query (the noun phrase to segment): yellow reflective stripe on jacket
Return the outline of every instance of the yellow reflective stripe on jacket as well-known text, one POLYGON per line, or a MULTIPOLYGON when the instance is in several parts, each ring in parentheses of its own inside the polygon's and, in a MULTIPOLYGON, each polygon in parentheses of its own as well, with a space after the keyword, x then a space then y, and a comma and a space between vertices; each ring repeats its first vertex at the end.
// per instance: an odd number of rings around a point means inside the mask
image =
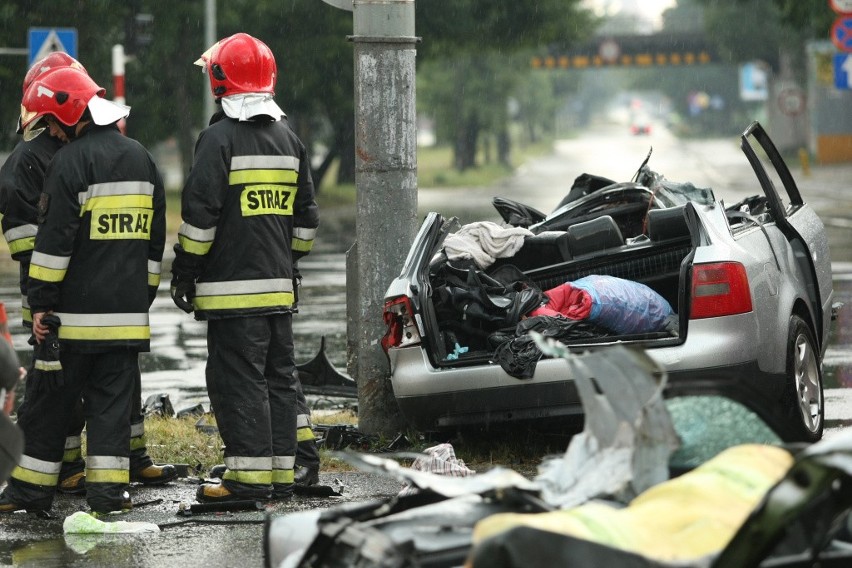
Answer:
POLYGON ((272 279, 246 280, 223 282, 197 282, 196 287, 196 296, 193 301, 196 308, 200 310, 242 309, 292 305, 294 300, 292 279, 276 278, 272 279))
POLYGON ((11 254, 15 254, 33 250, 34 246, 35 237, 38 229, 37 225, 31 224, 23 225, 10 229, 3 234, 6 240, 11 254))
POLYGON ((51 255, 41 252, 35 251, 32 256, 29 271, 29 276, 47 282, 61 282, 65 277, 70 261, 71 256, 61 256, 51 255))
POLYGON ((22 455, 17 465, 13 471, 11 477, 18 480, 37 485, 46 486, 55 486, 58 484, 59 474, 61 467, 61 462, 49 462, 30 457, 26 455, 22 455))
POLYGON ((161 262, 154 261, 152 260, 148 260, 148 286, 158 287, 161 280, 161 262))
POLYGON ((109 196, 89 198, 83 208, 81 208, 81 215, 89 211, 111 209, 142 209, 153 210, 153 200, 151 196, 133 195, 124 195, 122 196, 109 196))
POLYGON ((179 227, 178 237, 179 243, 184 250, 189 253, 203 256, 209 252, 216 234, 216 228, 205 229, 197 228, 185 222, 179 227))
POLYGON ((147 313, 118 313, 100 314, 56 313, 62 323, 59 329, 59 339, 82 340, 145 340, 150 339, 150 330, 148 317, 147 313))
POLYGON ((247 170, 233 171, 229 173, 229 185, 262 184, 284 184, 293 185, 297 183, 298 179, 298 173, 290 170, 264 170, 257 169, 253 170, 247 170))
POLYGON ((39 359, 35 359, 33 365, 34 365, 34 369, 44 371, 57 371, 62 370, 62 366, 60 361, 46 361, 39 359))
POLYGON ((300 160, 294 156, 272 155, 243 155, 232 157, 230 165, 230 171, 260 169, 299 170, 300 160))
POLYGON ((303 252, 310 252, 312 248, 316 233, 316 228, 311 228, 295 227, 293 231, 293 236, 291 246, 293 250, 303 252))
POLYGON ((81 209, 80 214, 98 208, 144 207, 153 210, 153 201, 154 185, 147 181, 118 181, 90 185, 86 191, 78 194, 78 199, 81 209))
POLYGON ((282 184, 294 186, 298 183, 299 160, 295 157, 289 156, 249 155, 245 156, 235 156, 231 159, 229 177, 229 185, 268 184, 282 184))
POLYGON ((86 483, 117 483, 124 484, 129 483, 129 458, 120 456, 93 456, 89 455, 86 459, 86 483))
POLYGON ((278 306, 291 306, 294 302, 294 296, 292 292, 283 292, 279 293, 212 296, 208 296, 202 297, 196 296, 193 301, 195 307, 200 310, 245 309, 278 306))
POLYGON ((32 312, 29 306, 27 296, 22 294, 21 298, 22 310, 22 319, 25 325, 32 325, 32 312))

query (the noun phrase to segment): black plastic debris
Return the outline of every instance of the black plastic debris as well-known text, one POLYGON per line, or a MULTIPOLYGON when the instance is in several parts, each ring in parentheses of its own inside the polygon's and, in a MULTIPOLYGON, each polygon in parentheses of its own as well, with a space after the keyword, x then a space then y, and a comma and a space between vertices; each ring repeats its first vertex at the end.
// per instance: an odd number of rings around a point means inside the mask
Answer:
POLYGON ((322 446, 330 450, 355 449, 368 451, 379 441, 379 437, 374 435, 369 435, 359 431, 356 426, 346 425, 335 425, 331 426, 323 425, 314 425, 314 430, 322 435, 322 446))
POLYGON ((175 417, 175 412, 169 397, 168 393, 159 393, 148 396, 143 405, 142 411, 145 416, 158 415, 168 417, 175 417))
POLYGON ((226 512, 253 511, 261 511, 266 508, 262 502, 254 500, 236 500, 213 503, 195 503, 191 504, 185 503, 180 503, 177 514, 179 516, 191 516, 199 514, 226 512))
POLYGON ((310 361, 296 366, 303 392, 306 394, 357 398, 357 388, 354 379, 345 374, 338 371, 328 358, 325 349, 326 344, 325 336, 322 336, 319 352, 310 361))
POLYGON ((176 413, 176 418, 180 419, 189 416, 202 416, 205 414, 205 410, 202 404, 199 403, 191 407, 187 408, 181 410, 176 413))
POLYGON ((208 420, 208 414, 206 414, 201 416, 195 425, 195 429, 200 432, 209 435, 214 435, 218 433, 218 428, 215 424, 211 424, 208 420))

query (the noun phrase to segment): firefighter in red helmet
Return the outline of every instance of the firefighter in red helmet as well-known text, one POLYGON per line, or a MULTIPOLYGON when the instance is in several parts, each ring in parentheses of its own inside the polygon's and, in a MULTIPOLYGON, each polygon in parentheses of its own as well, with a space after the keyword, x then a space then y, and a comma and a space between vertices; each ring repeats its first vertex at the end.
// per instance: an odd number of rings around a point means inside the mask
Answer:
POLYGON ((138 377, 138 353, 150 349, 149 306, 155 294, 165 240, 165 200, 162 179, 149 153, 138 142, 120 134, 116 122, 128 115, 129 108, 103 99, 105 91, 78 67, 60 67, 39 75, 27 88, 22 101, 21 124, 25 140, 32 140, 46 130, 67 144, 57 150, 50 163, 38 203, 38 227, 30 263, 27 297, 33 316, 32 330, 36 341, 32 377, 28 378, 26 410, 17 421, 25 436, 25 451, 0 498, 0 512, 50 509, 59 479, 66 432, 75 403, 82 398, 87 431, 86 498, 93 512, 109 512, 129 508, 131 414, 134 385, 138 377))
MULTIPOLYGON (((46 168, 55 153, 64 142, 47 132, 28 141, 20 141, 0 169, 0 212, 3 216, 2 228, 13 259, 19 262, 23 326, 31 331, 32 317, 26 297, 28 272, 37 229, 37 206, 42 190, 46 168)), ((165 484, 178 476, 174 466, 154 464, 147 452, 144 434, 144 418, 141 407, 141 374, 135 385, 134 402, 131 420, 131 479, 144 484, 165 484)), ((85 493, 85 462, 82 456, 82 433, 85 425, 81 400, 75 408, 66 440, 58 489, 61 493, 80 494, 85 493)), ((87 72, 81 62, 64 52, 52 52, 29 67, 23 82, 23 94, 36 79, 53 69, 68 67, 87 72)), ((19 412, 26 410, 26 400, 19 412)), ((19 117, 19 133, 23 132, 19 117)))
POLYGON ((289 126, 286 116, 273 99, 277 75, 275 58, 267 45, 246 33, 239 33, 216 42, 198 61, 208 75, 211 91, 221 107, 197 140, 193 164, 182 193, 182 221, 172 271, 171 295, 178 306, 208 324, 208 356, 206 379, 212 408, 225 446, 225 470, 220 483, 204 483, 195 495, 200 502, 240 499, 287 498, 293 493, 299 386, 295 365, 292 326, 297 260, 310 252, 319 220, 307 150, 289 126))

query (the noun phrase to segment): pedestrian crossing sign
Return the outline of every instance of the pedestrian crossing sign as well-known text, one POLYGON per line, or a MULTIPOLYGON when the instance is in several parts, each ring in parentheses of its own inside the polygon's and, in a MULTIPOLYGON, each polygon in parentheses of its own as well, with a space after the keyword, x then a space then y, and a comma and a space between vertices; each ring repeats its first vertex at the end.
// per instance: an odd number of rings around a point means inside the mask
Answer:
POLYGON ((28 36, 29 60, 29 67, 52 52, 59 51, 65 52, 72 57, 77 58, 77 32, 76 28, 30 28, 28 36))

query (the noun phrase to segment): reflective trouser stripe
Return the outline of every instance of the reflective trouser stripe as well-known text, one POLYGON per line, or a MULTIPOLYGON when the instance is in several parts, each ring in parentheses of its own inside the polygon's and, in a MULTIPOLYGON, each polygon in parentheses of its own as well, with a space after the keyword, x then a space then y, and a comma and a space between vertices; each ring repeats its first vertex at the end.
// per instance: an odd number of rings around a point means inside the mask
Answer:
POLYGON ((297 442, 301 442, 315 440, 315 436, 311 426, 310 418, 310 414, 297 414, 297 442))
POLYGON ((294 483, 294 476, 295 456, 274 456, 272 459, 272 483, 283 484, 290 484, 294 483))
POLYGON ((87 456, 86 478, 88 483, 129 483, 129 458, 117 456, 87 456))
POLYGON ((67 436, 65 442, 65 449, 62 460, 64 462, 76 462, 82 458, 81 441, 81 436, 67 436))
POLYGON ((135 424, 131 424, 131 434, 130 445, 131 451, 142 449, 146 447, 146 443, 144 425, 144 421, 135 424))
POLYGON ((310 427, 303 427, 297 429, 297 442, 303 442, 317 439, 313 431, 310 427))
POLYGON ((65 450, 62 460, 64 462, 75 462, 82 459, 82 452, 81 448, 65 450))
POLYGON ((232 457, 225 457, 225 463, 227 470, 222 479, 224 479, 246 484, 263 485, 269 485, 272 481, 272 457, 232 457))
POLYGON ((45 486, 55 486, 58 484, 59 474, 61 467, 61 462, 49 462, 23 455, 18 464, 13 471, 11 477, 20 481, 26 482, 31 484, 45 486))

